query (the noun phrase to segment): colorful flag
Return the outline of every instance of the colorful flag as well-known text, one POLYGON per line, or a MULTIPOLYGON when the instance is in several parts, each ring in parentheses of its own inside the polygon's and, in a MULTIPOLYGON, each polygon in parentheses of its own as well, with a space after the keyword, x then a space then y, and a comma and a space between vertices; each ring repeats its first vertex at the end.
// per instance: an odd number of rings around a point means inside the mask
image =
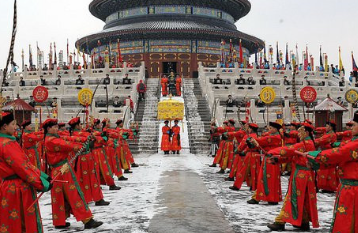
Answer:
POLYGON ((53 69, 52 68, 53 59, 52 61, 53 57, 52 43, 50 43, 50 47, 49 58, 49 69, 53 69))
POLYGON ((54 64, 57 64, 57 58, 56 49, 56 45, 54 41, 54 64))
POLYGON ((240 39, 239 47, 240 53, 240 63, 243 63, 243 53, 242 40, 240 39))
POLYGON ((307 70, 308 65, 309 61, 308 58, 309 60, 308 55, 309 57, 308 52, 308 48, 306 44, 306 52, 304 54, 304 70, 307 70))
POLYGON ((67 65, 69 65, 69 41, 67 38, 67 65))
POLYGON ((296 65, 300 65, 299 57, 298 48, 298 44, 296 44, 296 58, 295 56, 296 65))
POLYGON ((37 67, 40 68, 41 64, 41 51, 38 45, 38 42, 36 42, 37 48, 37 67))
POLYGON ((311 54, 310 56, 311 70, 312 71, 314 71, 314 58, 311 54))
POLYGON ((325 65, 325 72, 329 72, 328 57, 328 55, 324 53, 325 65))
POLYGON ((285 60, 285 64, 288 65, 290 64, 288 50, 288 43, 286 43, 286 53, 285 60))
POLYGON ((351 53, 352 55, 352 64, 353 68, 352 66, 353 71, 356 71, 357 73, 358 69, 358 68, 354 58, 353 52, 351 53))
POLYGON ((320 46, 320 67, 323 67, 323 61, 322 50, 322 46, 320 46))
POLYGON ((267 61, 266 48, 266 44, 264 44, 264 63, 265 63, 269 62, 267 61))
POLYGON ((31 45, 29 45, 29 59, 30 69, 33 65, 33 63, 32 52, 31 45))
POLYGON ((121 55, 120 44, 120 39, 118 39, 117 42, 118 56, 117 60, 118 58, 118 63, 122 63, 123 61, 123 59, 121 55))
POLYGON ((341 56, 341 49, 339 46, 339 70, 342 71, 343 69, 343 64, 341 56))
POLYGON ((276 44, 276 55, 277 63, 279 66, 280 63, 280 59, 281 61, 278 47, 278 41, 276 44))

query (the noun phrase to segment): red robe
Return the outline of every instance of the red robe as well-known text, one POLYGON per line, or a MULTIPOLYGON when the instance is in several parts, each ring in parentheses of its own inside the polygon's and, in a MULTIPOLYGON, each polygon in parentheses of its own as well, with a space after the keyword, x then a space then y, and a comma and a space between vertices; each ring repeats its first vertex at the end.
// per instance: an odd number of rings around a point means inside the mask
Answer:
POLYGON ((0 137, 0 144, 2 145, 0 149, 0 178, 2 181, 0 185, 0 198, 1 202, 0 221, 0 232, 23 232, 22 229, 26 229, 25 233, 42 233, 43 231, 39 206, 37 202, 28 212, 27 210, 37 197, 36 194, 36 190, 41 191, 47 191, 49 187, 48 176, 35 167, 28 159, 24 152, 16 141, 17 138, 1 134, 0 137))
POLYGON ((168 95, 168 78, 163 78, 161 79, 162 95, 164 96, 168 95))
POLYGON ((129 157, 131 154, 127 153, 130 152, 128 144, 125 139, 123 135, 126 131, 125 129, 119 128, 117 126, 116 131, 118 135, 118 138, 116 150, 116 153, 118 157, 120 164, 121 168, 122 168, 125 170, 131 169, 130 168, 131 165, 129 157))
MULTIPOLYGON (((102 191, 100 187, 100 181, 96 175, 95 160, 93 153, 87 150, 84 154, 79 157, 76 163, 77 164, 76 169, 76 173, 81 189, 83 192, 87 203, 94 201, 99 201, 103 199, 103 195, 102 191)), ((81 139, 81 142, 85 142, 90 134, 89 132, 74 131, 72 135, 81 139)))
MULTIPOLYGON (((71 163, 69 166, 69 170, 63 174, 59 175, 58 180, 68 181, 68 183, 61 183, 55 182, 51 191, 52 217, 54 226, 61 226, 65 225, 67 219, 71 213, 75 216, 77 221, 87 221, 93 217, 91 211, 87 205, 84 195, 81 189, 72 165, 71 163)), ((72 142, 64 140, 57 135, 52 135, 48 134, 45 139, 45 148, 48 160, 48 162, 52 169, 51 176, 54 177, 60 172, 62 165, 68 162, 69 157, 68 155, 76 149, 80 149, 81 145, 75 142, 79 139, 75 137, 72 142)), ((66 138, 69 140, 72 138, 66 138)))
MULTIPOLYGON (((260 162, 260 157, 255 155, 258 154, 258 150, 255 148, 248 148, 246 143, 246 139, 244 139, 241 143, 238 150, 242 150, 245 155, 243 158, 242 166, 238 167, 238 169, 236 173, 236 179, 234 183, 234 186, 240 189, 245 179, 248 185, 249 187, 250 185, 251 190, 256 190, 257 186, 257 181, 259 172, 260 162)), ((257 135, 256 133, 252 133, 248 136, 255 139, 257 139, 257 135)))
POLYGON ((170 134, 169 136, 170 131, 170 127, 168 126, 164 126, 162 127, 162 131, 163 135, 162 133, 161 149, 163 151, 170 151, 171 149, 170 134))
POLYGON ((221 159, 220 164, 221 169, 224 170, 229 167, 230 169, 231 167, 233 162, 234 146, 234 141, 233 143, 234 137, 234 132, 227 132, 227 138, 225 141, 222 151, 222 155, 221 159))
MULTIPOLYGON (((280 168, 279 164, 272 164, 268 162, 269 158, 264 157, 260 169, 258 179, 256 194, 256 201, 278 202, 282 200, 281 180, 280 179, 281 174, 280 173, 280 168)), ((256 140, 259 144, 266 152, 282 145, 282 140, 280 134, 276 133, 269 136, 257 138, 256 140)))
POLYGON ((171 151, 180 151, 181 149, 180 131, 180 127, 176 125, 175 124, 172 128, 172 138, 171 147, 171 151))
POLYGON ((28 156, 33 165, 40 169, 41 169, 41 157, 39 153, 38 152, 38 142, 42 141, 43 139, 43 133, 41 132, 32 132, 24 130, 22 136, 22 146, 26 155, 28 156))
MULTIPOLYGON (((317 185, 318 189, 320 189, 328 191, 336 191, 339 183, 338 175, 337 175, 335 166, 330 168, 324 169, 319 169, 317 172, 317 185)), ((332 131, 331 131, 315 141, 315 143, 317 147, 322 149, 323 150, 332 148, 331 145, 332 143, 336 142, 337 138, 336 134, 332 131)))
POLYGON ((358 226, 358 154, 358 138, 355 137, 349 142, 340 146, 342 147, 321 151, 315 159, 310 161, 321 164, 321 167, 334 167, 338 166, 338 174, 341 181, 339 185, 335 205, 333 221, 332 233, 348 233, 357 232, 358 226))
POLYGON ((177 96, 181 96, 181 86, 182 80, 179 76, 177 79, 176 77, 176 92, 177 96))
POLYGON ((342 142, 349 141, 353 138, 352 130, 347 130, 343 132, 338 132, 336 133, 337 137, 338 140, 339 138, 342 142))
MULTIPOLYGON (((216 154, 216 155, 213 161, 213 164, 219 164, 221 162, 222 156, 223 155, 222 152, 225 144, 225 140, 220 140, 219 146, 217 151, 216 154)), ((222 127, 218 127, 216 130, 216 132, 218 135, 222 135, 223 133, 227 132, 227 128, 222 127)))
POLYGON ((315 187, 314 174, 313 170, 307 167, 307 158, 296 154, 295 151, 306 152, 316 150, 313 141, 309 138, 307 138, 303 141, 290 146, 277 148, 269 151, 268 153, 274 155, 281 155, 280 160, 284 162, 292 162, 293 166, 286 198, 282 208, 284 211, 284 215, 283 220, 293 225, 300 226, 303 222, 303 215, 308 213, 308 218, 312 223, 313 228, 319 228, 317 205, 316 189, 315 187))

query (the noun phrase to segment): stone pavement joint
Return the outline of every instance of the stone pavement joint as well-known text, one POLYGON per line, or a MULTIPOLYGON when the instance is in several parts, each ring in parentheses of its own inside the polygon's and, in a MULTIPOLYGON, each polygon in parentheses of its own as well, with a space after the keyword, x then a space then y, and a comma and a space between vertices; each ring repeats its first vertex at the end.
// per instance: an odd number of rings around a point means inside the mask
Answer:
POLYGON ((222 213, 200 177, 197 173, 189 171, 166 171, 160 180, 161 191, 159 190, 158 202, 164 209, 155 215, 151 221, 149 227, 149 232, 158 233, 166 232, 175 233, 207 232, 234 233, 234 231, 222 213))

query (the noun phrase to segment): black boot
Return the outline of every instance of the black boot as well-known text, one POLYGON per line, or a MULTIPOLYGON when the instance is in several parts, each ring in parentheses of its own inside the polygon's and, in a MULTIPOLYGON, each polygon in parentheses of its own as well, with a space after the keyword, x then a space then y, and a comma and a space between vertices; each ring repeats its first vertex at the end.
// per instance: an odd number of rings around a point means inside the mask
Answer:
POLYGON ((223 180, 228 181, 234 181, 236 180, 232 177, 233 178, 229 177, 227 177, 223 180))
POLYGON ((220 174, 224 174, 226 172, 224 171, 226 170, 222 169, 216 173, 220 174))
POLYGON ((135 163, 131 164, 131 167, 139 167, 139 165, 135 163))
POLYGON ((228 188, 235 191, 239 191, 240 189, 235 186, 231 186, 228 188))
POLYGON ((93 220, 95 219, 91 219, 90 221, 85 224, 85 229, 91 229, 96 228, 102 225, 103 223, 104 222, 93 220))
POLYGON ((177 151, 177 154, 180 154, 180 151, 177 151))
POLYGON ((55 226, 55 229, 63 229, 68 228, 71 224, 68 222, 66 222, 65 225, 59 226, 55 226))
POLYGON ((100 201, 95 202, 95 205, 98 206, 106 206, 110 204, 110 202, 107 202, 103 200, 105 199, 101 199, 100 201))
POLYGON ((278 202, 268 202, 269 205, 278 205, 278 202))
POLYGON ((216 164, 211 164, 213 165, 209 165, 209 167, 216 167, 216 164))
POLYGON ((250 200, 246 202, 249 204, 259 204, 259 202, 258 201, 254 199, 250 199, 250 200))
POLYGON ((128 169, 127 169, 123 172, 126 173, 131 173, 133 172, 128 169))
POLYGON ((305 223, 302 223, 301 226, 297 226, 293 225, 293 227, 299 229, 303 231, 310 231, 310 226, 309 222, 305 223))
POLYGON ((122 188, 115 185, 113 185, 109 187, 109 190, 119 190, 122 188))
POLYGON ((268 224, 267 227, 273 231, 281 231, 285 230, 285 224, 278 223, 274 222, 276 223, 268 224))
POLYGON ((119 177, 118 176, 118 181, 125 181, 129 179, 123 176, 119 177))

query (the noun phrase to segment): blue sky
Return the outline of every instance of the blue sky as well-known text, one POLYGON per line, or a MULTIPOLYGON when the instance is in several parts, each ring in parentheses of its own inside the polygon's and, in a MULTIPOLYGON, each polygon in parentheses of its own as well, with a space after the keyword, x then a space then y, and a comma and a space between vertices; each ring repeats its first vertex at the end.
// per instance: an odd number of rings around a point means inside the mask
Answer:
MULTIPOLYGON (((329 55, 329 63, 338 64, 338 47, 341 46, 343 62, 347 72, 351 70, 351 51, 355 52, 356 59, 358 59, 358 45, 356 41, 358 37, 357 21, 354 16, 358 7, 357 0, 280 0, 251 0, 252 8, 248 15, 236 23, 239 30, 258 37, 266 41, 267 45, 275 45, 277 40, 280 45, 280 49, 284 51, 286 42, 289 43, 290 50, 294 50, 297 42, 300 52, 304 50, 307 43, 310 52, 315 56, 315 64, 319 63, 319 46, 322 45, 322 50, 329 55)), ((36 54, 36 41, 38 41, 41 49, 48 53, 50 42, 56 42, 57 50, 61 49, 66 50, 66 40, 69 39, 73 51, 76 39, 94 32, 100 31, 104 23, 92 16, 88 10, 89 0, 18 0, 19 22, 17 40, 15 46, 15 61, 21 65, 21 49, 25 48, 25 61, 28 62, 28 45, 32 44, 33 53, 36 54)), ((0 5, 0 65, 1 69, 5 66, 10 40, 12 25, 12 14, 13 0, 1 0, 0 5)))

